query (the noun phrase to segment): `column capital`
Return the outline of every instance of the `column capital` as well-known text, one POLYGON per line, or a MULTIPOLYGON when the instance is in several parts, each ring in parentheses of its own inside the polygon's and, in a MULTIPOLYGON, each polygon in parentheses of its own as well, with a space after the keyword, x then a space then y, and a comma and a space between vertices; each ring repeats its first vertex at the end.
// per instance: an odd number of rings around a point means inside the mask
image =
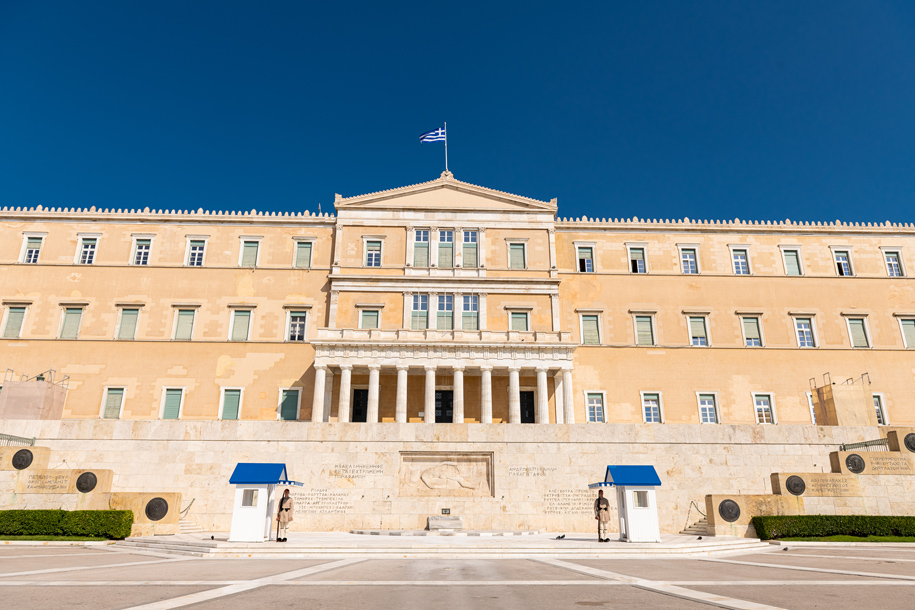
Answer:
POLYGON ((493 366, 487 365, 483 365, 485 366, 481 366, 480 369, 481 371, 490 372, 493 370, 493 366))
POLYGON ((539 366, 535 369, 538 374, 541 373, 546 373, 549 369, 548 367, 544 366, 539 366))
POLYGON ((375 371, 380 370, 381 366, 382 365, 376 364, 371 364, 367 366, 370 371, 375 371))
POLYGON ((462 372, 466 369, 465 368, 463 365, 459 365, 457 366, 453 366, 452 369, 454 372, 458 372, 458 371, 462 372))
POLYGON ((508 369, 509 372, 519 373, 522 367, 518 366, 509 366, 508 369))
POLYGON ((481 233, 485 233, 486 231, 486 227, 480 227, 479 229, 478 227, 478 232, 481 233))
POLYGON ((424 366, 424 368, 427 373, 431 371, 436 371, 438 367, 437 365, 430 365, 428 364, 424 366))
POLYGON ((342 364, 338 367, 343 371, 351 371, 353 367, 351 364, 342 364))
POLYGON ((406 371, 410 369, 409 365, 403 364, 400 364, 396 365, 396 370, 399 371, 406 371))
POLYGON ((325 364, 316 363, 315 362, 314 367, 316 371, 326 371, 327 369, 327 365, 325 364))

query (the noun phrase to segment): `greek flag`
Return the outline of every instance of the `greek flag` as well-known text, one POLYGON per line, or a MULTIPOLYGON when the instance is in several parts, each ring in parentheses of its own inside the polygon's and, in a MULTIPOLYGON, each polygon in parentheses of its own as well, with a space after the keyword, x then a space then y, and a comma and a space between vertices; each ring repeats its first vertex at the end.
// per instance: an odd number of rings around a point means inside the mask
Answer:
POLYGON ((440 128, 422 134, 419 138, 421 143, 425 142, 429 142, 446 141, 446 132, 444 128, 440 128))

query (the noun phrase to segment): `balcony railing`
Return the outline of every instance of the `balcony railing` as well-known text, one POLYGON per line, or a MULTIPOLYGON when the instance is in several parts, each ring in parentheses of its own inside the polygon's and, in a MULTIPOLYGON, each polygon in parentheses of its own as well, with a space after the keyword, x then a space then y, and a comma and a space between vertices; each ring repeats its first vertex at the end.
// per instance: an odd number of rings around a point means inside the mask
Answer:
POLYGON ((391 343, 418 342, 477 343, 492 344, 519 343, 544 344, 571 344, 571 333, 562 331, 533 331, 529 332, 480 330, 476 331, 460 330, 435 330, 383 329, 337 329, 319 328, 316 341, 343 342, 368 342, 391 343))

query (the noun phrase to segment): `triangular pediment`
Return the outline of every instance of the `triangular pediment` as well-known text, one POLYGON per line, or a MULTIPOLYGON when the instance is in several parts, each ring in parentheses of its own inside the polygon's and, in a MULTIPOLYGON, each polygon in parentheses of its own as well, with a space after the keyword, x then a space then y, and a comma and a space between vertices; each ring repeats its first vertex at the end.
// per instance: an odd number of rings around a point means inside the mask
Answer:
POLYGON ((456 180, 450 172, 444 172, 440 178, 428 182, 347 198, 337 195, 334 206, 338 209, 391 209, 508 211, 534 213, 555 213, 557 208, 556 200, 542 201, 487 188, 456 180))

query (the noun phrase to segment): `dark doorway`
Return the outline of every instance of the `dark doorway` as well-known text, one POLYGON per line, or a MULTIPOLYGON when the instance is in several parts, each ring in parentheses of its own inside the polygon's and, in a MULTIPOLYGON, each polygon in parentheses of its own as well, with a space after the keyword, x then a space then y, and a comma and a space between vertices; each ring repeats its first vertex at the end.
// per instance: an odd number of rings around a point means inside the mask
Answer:
POLYGON ((453 423, 453 391, 447 390, 435 391, 435 423, 453 423))
POLYGON ((361 422, 363 423, 367 421, 368 391, 367 389, 354 389, 353 393, 352 414, 351 422, 361 422))
POLYGON ((532 391, 520 391, 520 398, 521 423, 535 423, 535 401, 534 396, 536 394, 532 391))

